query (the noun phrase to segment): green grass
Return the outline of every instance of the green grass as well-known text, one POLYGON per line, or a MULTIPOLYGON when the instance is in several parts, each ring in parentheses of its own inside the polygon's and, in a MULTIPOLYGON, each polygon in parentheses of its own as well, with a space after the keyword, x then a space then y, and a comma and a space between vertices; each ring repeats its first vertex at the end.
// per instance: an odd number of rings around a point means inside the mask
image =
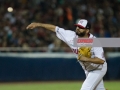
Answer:
MULTIPOLYGON (((0 90, 80 90, 80 89, 82 82, 22 82, 24 83, 20 82, 21 83, 16 82, 18 83, 0 83, 0 90)), ((108 82, 110 81, 105 81, 105 87, 109 90, 120 90, 120 82, 118 81, 112 81, 108 82)))

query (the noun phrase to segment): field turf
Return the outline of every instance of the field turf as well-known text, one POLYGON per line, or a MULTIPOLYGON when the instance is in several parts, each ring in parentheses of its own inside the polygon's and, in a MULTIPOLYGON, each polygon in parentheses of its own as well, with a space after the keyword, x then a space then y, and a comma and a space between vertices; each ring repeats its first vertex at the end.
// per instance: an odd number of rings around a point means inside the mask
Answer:
MULTIPOLYGON (((64 82, 65 81, 61 82, 16 82, 12 83, 14 82, 10 83, 11 82, 7 83, 0 83, 0 90, 80 90, 80 89, 82 82, 77 81, 73 81, 67 82, 68 81, 64 82)), ((105 87, 109 90, 120 90, 120 81, 105 81, 105 87)))

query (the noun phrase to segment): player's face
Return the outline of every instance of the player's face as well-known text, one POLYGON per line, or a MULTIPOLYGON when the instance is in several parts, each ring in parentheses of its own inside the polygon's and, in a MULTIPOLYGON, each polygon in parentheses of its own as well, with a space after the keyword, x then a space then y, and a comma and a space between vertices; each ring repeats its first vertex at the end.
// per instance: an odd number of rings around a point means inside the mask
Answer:
POLYGON ((76 29, 76 35, 78 35, 80 37, 84 37, 86 34, 87 33, 85 29, 82 29, 78 27, 76 29))

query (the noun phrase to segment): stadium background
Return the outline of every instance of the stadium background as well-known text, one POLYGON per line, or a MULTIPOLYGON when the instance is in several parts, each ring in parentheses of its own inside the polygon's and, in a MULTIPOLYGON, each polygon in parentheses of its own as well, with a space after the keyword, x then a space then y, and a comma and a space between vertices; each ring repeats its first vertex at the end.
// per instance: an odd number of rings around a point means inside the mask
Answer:
MULTIPOLYGON (((113 38, 115 37, 120 38, 120 0, 73 0, 17 0, 0 0, 0 58, 0 90, 33 90, 31 89, 40 90, 47 90, 47 86, 49 90, 58 90, 62 87, 63 90, 72 89, 80 89, 81 83, 85 78, 84 72, 79 64, 76 60, 74 55, 68 46, 63 42, 56 38, 55 33, 48 31, 43 28, 37 28, 33 30, 25 30, 26 26, 32 22, 37 22, 48 23, 56 25, 62 27, 66 29, 75 30, 74 24, 81 18, 86 18, 92 25, 91 33, 98 37, 113 38), (48 85, 53 86, 52 88, 48 85), (62 82, 62 86, 57 85, 61 85, 62 82), (13 10, 12 12, 11 7, 13 10)), ((120 88, 119 84, 120 76, 120 48, 104 48, 105 52, 106 59, 108 63, 108 71, 104 78, 106 87, 111 90, 119 90, 120 88)))

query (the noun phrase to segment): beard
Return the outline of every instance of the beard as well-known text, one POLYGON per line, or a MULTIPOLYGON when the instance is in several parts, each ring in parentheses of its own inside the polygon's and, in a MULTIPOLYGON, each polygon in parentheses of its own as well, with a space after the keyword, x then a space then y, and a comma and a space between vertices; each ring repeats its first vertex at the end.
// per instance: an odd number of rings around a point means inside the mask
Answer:
POLYGON ((86 33, 85 31, 83 32, 79 32, 81 33, 76 32, 76 36, 77 35, 80 37, 84 37, 86 33))

